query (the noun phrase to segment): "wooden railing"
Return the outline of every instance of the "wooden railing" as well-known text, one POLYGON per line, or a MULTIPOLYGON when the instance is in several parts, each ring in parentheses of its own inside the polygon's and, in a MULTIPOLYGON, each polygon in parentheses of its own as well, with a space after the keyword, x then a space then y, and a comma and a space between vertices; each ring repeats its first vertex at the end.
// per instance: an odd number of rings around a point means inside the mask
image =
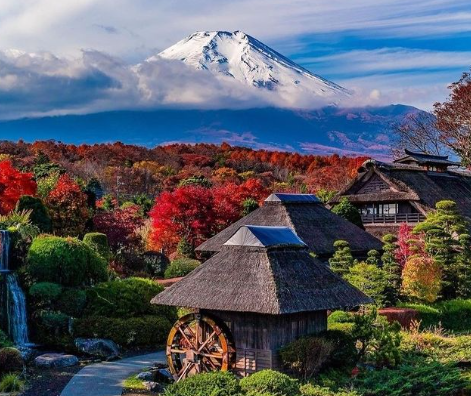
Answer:
POLYGON ((425 216, 420 213, 400 213, 393 215, 362 215, 362 220, 364 224, 380 224, 401 223, 416 223, 421 222, 425 220, 425 216))

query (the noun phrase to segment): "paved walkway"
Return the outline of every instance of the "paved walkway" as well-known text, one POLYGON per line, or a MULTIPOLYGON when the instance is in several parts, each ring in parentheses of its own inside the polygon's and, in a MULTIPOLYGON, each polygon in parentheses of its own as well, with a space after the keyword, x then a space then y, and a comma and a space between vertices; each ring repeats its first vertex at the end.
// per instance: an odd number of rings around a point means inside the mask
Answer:
POLYGON ((70 381, 59 396, 121 396, 123 381, 132 374, 157 362, 165 363, 165 351, 132 357, 112 362, 107 362, 89 365, 80 370, 70 381))

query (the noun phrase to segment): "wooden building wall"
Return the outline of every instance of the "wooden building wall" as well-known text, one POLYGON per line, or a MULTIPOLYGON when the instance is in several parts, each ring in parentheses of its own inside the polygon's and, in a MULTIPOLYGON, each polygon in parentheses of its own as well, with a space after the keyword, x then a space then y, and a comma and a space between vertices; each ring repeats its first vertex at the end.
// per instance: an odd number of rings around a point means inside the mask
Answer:
POLYGON ((236 350, 236 371, 243 376, 264 369, 271 369, 281 368, 278 356, 278 350, 283 346, 303 336, 320 332, 327 329, 327 311, 322 311, 301 313, 286 315, 267 315, 248 313, 241 313, 221 311, 208 311, 209 314, 218 318, 225 322, 233 337, 236 350))

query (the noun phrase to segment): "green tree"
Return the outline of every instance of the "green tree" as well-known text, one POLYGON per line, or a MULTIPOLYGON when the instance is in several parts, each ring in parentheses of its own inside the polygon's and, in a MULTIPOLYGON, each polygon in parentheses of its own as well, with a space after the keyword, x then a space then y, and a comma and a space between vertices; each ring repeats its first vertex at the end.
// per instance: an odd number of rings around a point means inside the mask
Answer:
POLYGON ((315 193, 316 197, 320 199, 324 204, 328 203, 336 194, 337 192, 333 190, 321 189, 320 189, 315 193))
POLYGON ((385 304, 390 306, 395 305, 398 300, 401 288, 401 280, 402 270, 400 265, 396 259, 395 254, 398 247, 396 235, 388 234, 383 237, 383 254, 381 257, 383 271, 384 269, 387 284, 385 292, 385 304))
POLYGON ((211 181, 210 181, 202 175, 196 175, 189 178, 181 180, 179 184, 179 187, 192 185, 199 186, 206 188, 210 188, 212 185, 211 181))
POLYGON ((31 223, 37 226, 41 232, 48 233, 52 232, 52 222, 46 207, 40 198, 35 197, 26 195, 21 197, 17 203, 16 208, 17 212, 26 211, 31 211, 30 218, 31 223))
POLYGON ((346 197, 343 197, 337 205, 332 208, 332 212, 347 220, 361 228, 364 229, 364 228, 359 210, 355 206, 350 203, 346 197))
POLYGON ((178 256, 183 257, 194 259, 195 258, 195 254, 194 247, 188 240, 189 239, 182 237, 178 243, 177 248, 177 252, 178 256))
POLYGON ((386 274, 384 270, 373 264, 369 264, 364 262, 361 262, 350 267, 348 272, 344 276, 345 279, 354 286, 373 299, 378 306, 383 306, 386 300, 386 293, 387 283, 386 274))
POLYGON ((259 204, 258 203, 255 199, 251 198, 246 198, 242 203, 243 210, 242 211, 242 215, 245 216, 247 215, 258 208, 259 208, 259 204))
POLYGON ((349 268, 354 265, 354 261, 348 241, 342 240, 338 240, 334 242, 334 247, 335 251, 333 256, 329 260, 330 267, 333 271, 342 276, 348 273, 349 268))

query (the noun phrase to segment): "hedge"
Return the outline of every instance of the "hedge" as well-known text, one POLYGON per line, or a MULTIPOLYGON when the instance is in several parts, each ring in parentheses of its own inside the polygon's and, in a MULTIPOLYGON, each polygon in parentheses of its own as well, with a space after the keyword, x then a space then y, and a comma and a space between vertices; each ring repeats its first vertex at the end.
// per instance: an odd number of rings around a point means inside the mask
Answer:
POLYGON ((165 344, 169 332, 173 324, 167 318, 155 316, 146 316, 123 319, 119 318, 112 318, 96 316, 97 317, 87 317, 74 320, 73 327, 74 338, 75 337, 103 338, 112 340, 119 345, 124 347, 137 346, 157 346, 165 344))
POLYGON ((83 238, 83 242, 92 248, 105 259, 108 259, 110 255, 110 250, 108 242, 108 238, 106 234, 101 233, 97 232, 92 232, 94 233, 89 233, 85 234, 83 238))
POLYGON ((35 238, 29 250, 27 258, 27 271, 32 278, 38 282, 50 282, 59 284, 65 286, 83 286, 93 284, 107 279, 107 264, 105 260, 89 246, 75 238, 64 238, 53 236, 42 235, 35 238))
POLYGON ((250 394, 268 394, 271 396, 296 396, 300 394, 299 385, 298 381, 285 374, 272 370, 262 370, 242 379, 240 382, 240 386, 245 393, 250 394))

